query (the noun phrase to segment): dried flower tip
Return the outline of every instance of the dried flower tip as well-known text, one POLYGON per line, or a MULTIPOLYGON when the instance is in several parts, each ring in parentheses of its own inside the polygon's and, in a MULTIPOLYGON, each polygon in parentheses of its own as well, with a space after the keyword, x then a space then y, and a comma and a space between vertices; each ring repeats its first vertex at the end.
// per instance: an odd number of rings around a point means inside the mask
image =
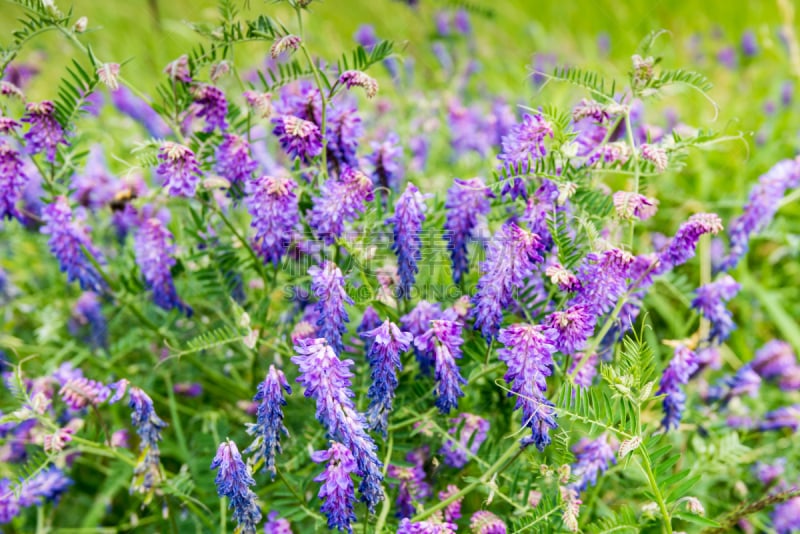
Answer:
POLYGON ((579 527, 578 518, 582 502, 577 491, 565 486, 560 486, 561 499, 564 504, 562 519, 566 528, 572 532, 579 532, 579 527))
POLYGON ((55 4, 53 0, 42 0, 42 6, 45 10, 51 17, 59 19, 63 17, 62 13, 55 4))
POLYGON ((695 497, 688 496, 683 499, 686 504, 687 510, 691 513, 702 516, 705 515, 705 510, 703 505, 700 500, 695 497))
POLYGON ((643 58, 637 54, 632 56, 634 85, 641 85, 645 84, 653 78, 654 74, 654 68, 655 62, 654 58, 650 56, 643 58))
POLYGON ((113 91, 115 91, 119 88, 118 77, 120 69, 120 65, 116 63, 106 63, 99 66, 96 72, 98 77, 107 87, 113 91))
POLYGON ((643 144, 641 147, 641 155, 643 159, 652 162, 655 166, 658 172, 664 172, 668 165, 668 157, 665 149, 651 144, 643 144))
POLYGON ((379 86, 377 81, 362 71, 353 70, 343 72, 339 79, 339 83, 344 84, 349 89, 355 86, 363 88, 368 98, 372 98, 377 94, 379 86))
POLYGON ((189 60, 188 55, 183 55, 170 63, 165 67, 164 71, 171 79, 185 83, 191 83, 192 78, 189 66, 189 60))
POLYGON ((570 182, 558 184, 558 191, 559 193, 556 201, 558 205, 564 205, 568 199, 572 197, 576 192, 578 187, 576 183, 570 182))
POLYGON ((88 24, 88 18, 85 16, 81 16, 75 23, 72 28, 75 33, 82 33, 86 31, 88 24))
POLYGON ((223 60, 218 63, 214 64, 210 67, 210 77, 211 81, 215 83, 222 77, 226 75, 230 72, 230 64, 227 60, 223 60))
POLYGON ((20 88, 10 82, 4 81, 0 81, 0 94, 7 96, 13 96, 18 98, 23 101, 25 98, 24 94, 20 88))
POLYGON ((613 202, 619 217, 623 219, 629 219, 636 218, 641 220, 645 220, 653 216, 657 212, 658 201, 633 192, 617 191, 613 196, 613 202))
POLYGON ((557 263, 546 268, 545 273, 550 279, 553 284, 557 284, 562 291, 573 291, 579 288, 580 284, 575 274, 565 268, 561 264, 557 263))
POLYGON ((623 441, 620 445, 618 450, 618 454, 620 458, 624 458, 628 454, 633 451, 637 449, 641 444, 642 439, 638 436, 634 436, 633 438, 623 441))
POLYGON ((301 38, 298 36, 290 34, 275 40, 270 49, 270 54, 273 59, 277 59, 281 54, 289 50, 294 51, 300 47, 301 42, 301 38))

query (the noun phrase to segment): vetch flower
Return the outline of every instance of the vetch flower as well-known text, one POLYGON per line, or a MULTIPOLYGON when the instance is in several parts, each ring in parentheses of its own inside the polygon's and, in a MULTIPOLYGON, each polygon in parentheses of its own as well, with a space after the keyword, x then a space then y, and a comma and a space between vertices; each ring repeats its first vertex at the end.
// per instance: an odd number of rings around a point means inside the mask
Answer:
POLYGON ((338 355, 343 351, 342 335, 346 332, 345 323, 350 321, 344 306, 345 302, 353 306, 353 301, 348 295, 345 289, 344 279, 341 271, 336 264, 330 261, 326 261, 320 266, 312 266, 307 273, 312 277, 311 289, 318 300, 315 307, 319 314, 317 325, 321 336, 325 338, 338 355))
POLYGON ((367 357, 370 365, 372 382, 369 388, 368 395, 370 403, 366 413, 367 422, 371 428, 386 437, 388 426, 388 416, 391 411, 394 394, 398 384, 397 372, 402 369, 400 354, 408 350, 413 340, 413 336, 407 332, 403 332, 392 322, 385 320, 382 325, 372 330, 362 333, 362 337, 373 339, 367 357))
POLYGON ((135 95, 127 87, 121 86, 116 90, 111 91, 111 100, 114 106, 122 113, 143 125, 151 137, 162 138, 170 134, 170 128, 156 111, 144 100, 135 95))
POLYGON ((448 189, 445 204, 447 212, 444 225, 444 238, 450 251, 454 283, 458 284, 469 271, 468 242, 474 238, 473 233, 480 222, 480 218, 488 214, 490 210, 490 199, 496 197, 480 178, 473 178, 469 180, 454 179, 454 184, 448 189))
POLYGON ((271 511, 268 515, 264 527, 264 534, 292 534, 291 526, 288 520, 284 518, 278 518, 278 511, 271 511))
POLYGON ((281 434, 290 435, 283 423, 284 416, 282 407, 286 405, 283 392, 291 394, 291 389, 283 372, 270 365, 265 380, 259 384, 257 392, 253 400, 258 403, 257 420, 255 424, 251 423, 247 424, 247 433, 255 437, 254 441, 244 452, 252 455, 251 459, 253 463, 264 460, 264 470, 268 472, 273 480, 276 476, 275 455, 282 452, 280 441, 281 434))
POLYGON ((730 275, 724 275, 716 281, 703 285, 696 290, 696 296, 692 301, 691 306, 702 314, 711 324, 709 339, 712 343, 720 343, 725 341, 735 327, 731 312, 725 308, 725 303, 733 298, 739 292, 740 286, 730 275))
POLYGON ((487 341, 496 335, 502 321, 503 312, 511 303, 515 289, 521 286, 525 278, 531 274, 535 264, 543 260, 539 253, 541 249, 541 240, 538 236, 522 229, 513 222, 502 226, 489 244, 485 260, 481 265, 481 276, 477 287, 477 291, 472 300, 474 306, 471 310, 471 317, 475 319, 474 328, 480 330, 487 341))
POLYGON ((260 93, 252 90, 248 90, 241 93, 248 105, 253 111, 257 113, 260 118, 267 119, 271 117, 274 110, 271 93, 260 93))
POLYGON ((476 455, 480 447, 486 439, 490 426, 489 421, 479 416, 469 413, 462 413, 450 420, 452 426, 449 430, 449 434, 457 439, 447 439, 440 452, 444 455, 445 463, 455 468, 461 468, 466 465, 471 457, 476 455))
POLYGON ((312 209, 308 216, 309 224, 319 238, 329 245, 334 243, 336 239, 342 235, 345 229, 345 223, 354 221, 366 208, 366 203, 374 199, 372 183, 366 175, 357 169, 347 168, 340 175, 339 179, 331 178, 324 183, 321 188, 321 196, 314 199, 312 209))
POLYGON ((96 72, 98 79, 108 87, 111 91, 115 91, 119 89, 118 77, 120 69, 120 65, 116 63, 104 63, 97 68, 96 72))
POLYGON ((695 255, 695 249, 700 236, 708 233, 715 235, 724 228, 718 215, 711 213, 698 213, 690 217, 687 222, 683 223, 675 235, 659 253, 660 264, 657 272, 664 272, 672 268, 683 264, 695 255))
POLYGON ((587 305, 577 304, 569 307, 562 311, 556 311, 546 317, 545 323, 555 333, 554 342, 556 349, 566 355, 571 355, 583 349, 588 339, 592 334, 596 325, 597 315, 591 312, 587 305))
MULTIPOLYGON (((662 148, 655 145, 645 143, 640 146, 640 154, 643 160, 652 162, 655 166, 658 172, 664 172, 668 165, 669 160, 666 151, 662 148)), ((654 207, 652 211, 655 211, 654 207)))
POLYGON ((245 201, 248 211, 252 217, 251 226, 254 230, 253 247, 265 263, 271 262, 277 266, 281 259, 286 254, 292 233, 299 221, 298 199, 294 190, 298 187, 296 182, 290 178, 276 177, 264 175, 245 184, 247 194, 245 201))
POLYGON ((228 126, 226 119, 228 108, 227 100, 223 91, 213 85, 205 84, 192 87, 192 94, 194 101, 193 106, 197 111, 197 115, 205 120, 206 125, 203 131, 207 133, 213 132, 217 128, 222 131, 226 130, 228 126))
POLYGON ((340 175, 349 168, 357 168, 359 164, 357 154, 359 139, 363 134, 362 120, 358 114, 356 107, 345 103, 341 103, 329 109, 326 125, 327 159, 330 170, 340 175))
POLYGON ((367 306, 362 316, 362 320, 356 330, 359 335, 364 339, 365 350, 367 354, 369 354, 372 346, 374 337, 369 335, 365 336, 366 333, 376 329, 382 325, 382 322, 377 312, 372 306, 367 306))
POLYGON ((392 247, 398 257, 398 271, 400 278, 400 285, 398 289, 398 296, 408 299, 418 271, 417 263, 421 257, 421 244, 420 235, 425 216, 426 207, 424 202, 424 198, 415 185, 409 183, 405 191, 396 201, 394 216, 388 219, 388 223, 393 224, 394 240, 392 247))
POLYGON ((90 405, 95 406, 107 400, 110 394, 109 388, 102 383, 82 377, 71 379, 64 384, 59 392, 62 399, 72 410, 80 410, 90 405))
POLYGON ((771 515, 773 527, 778 534, 791 534, 800 529, 800 497, 794 497, 784 502, 776 505, 771 515))
POLYGON ((372 153, 368 155, 366 159, 372 165, 372 178, 374 186, 396 190, 402 177, 401 159, 403 151, 402 147, 399 143, 399 138, 395 133, 391 133, 382 141, 376 141, 371 144, 372 153))
POLYGON ((674 355, 663 374, 657 395, 665 394, 663 401, 664 416, 662 420, 662 425, 666 431, 678 427, 684 410, 686 397, 683 388, 688 382, 692 374, 698 369, 697 355, 685 345, 680 345, 675 348, 674 355))
POLYGON ((276 125, 272 132, 279 140, 281 146, 292 159, 299 158, 305 163, 309 163, 311 159, 320 154, 322 150, 322 138, 319 127, 314 123, 292 115, 282 115, 271 120, 276 125))
POLYGON ((134 247, 136 262, 140 269, 148 287, 153 293, 153 300, 160 307, 166 310, 177 309, 188 316, 192 315, 192 309, 181 300, 175 288, 170 268, 175 265, 176 261, 172 256, 175 251, 172 234, 159 219, 153 217, 143 221, 135 236, 134 247))
POLYGON ((42 216, 45 223, 40 232, 50 236, 48 244, 52 253, 58 259, 62 273, 66 271, 68 282, 78 281, 82 289, 94 291, 98 293, 104 292, 107 286, 104 280, 93 263, 89 260, 84 250, 94 258, 100 264, 104 263, 104 258, 98 249, 91 243, 87 227, 73 219, 72 211, 65 196, 58 196, 53 203, 45 206, 42 216))
POLYGON ((396 503, 397 510, 395 514, 397 517, 404 518, 411 517, 416 511, 414 504, 431 495, 431 487, 425 480, 426 474, 421 464, 416 464, 411 467, 403 467, 391 464, 387 467, 387 476, 398 480, 398 493, 396 503))
POLYGON ((756 352, 755 356, 750 365, 762 378, 769 379, 780 377, 797 365, 797 358, 790 344, 780 340, 771 340, 756 352))
POLYGON ((613 202, 618 216, 623 219, 630 219, 635 218, 641 220, 645 220, 656 214, 658 201, 633 192, 617 191, 613 196, 613 202))
POLYGON ((507 534, 507 526, 503 520, 493 513, 486 510, 480 510, 475 512, 470 519, 470 529, 473 534, 507 534))
POLYGON ((352 453, 357 465, 357 473, 362 479, 359 488, 361 499, 372 513, 384 496, 381 484, 383 479, 382 464, 377 457, 377 446, 366 430, 366 422, 363 416, 356 411, 352 398, 354 394, 350 388, 353 375, 349 368, 353 364, 353 360, 340 361, 333 349, 323 337, 313 340, 302 340, 294 347, 297 354, 291 361, 299 366, 300 374, 297 380, 305 388, 305 396, 314 398, 317 404, 316 417, 326 429, 329 437, 344 444, 352 453))
POLYGON ((0 138, 0 219, 8 219, 15 218, 21 221, 23 217, 17 207, 17 203, 22 199, 24 191, 29 179, 25 172, 21 156, 9 143, 0 138))
POLYGON ((462 325, 458 322, 440 319, 431 320, 429 331, 414 340, 415 346, 432 360, 434 369, 436 404, 442 414, 446 414, 457 407, 459 397, 465 396, 460 386, 467 383, 460 373, 456 360, 461 358, 462 354, 460 346, 463 342, 461 335, 462 325))
POLYGON ((215 481, 219 497, 228 497, 230 501, 229 508, 233 509, 233 518, 237 521, 238 527, 237 531, 247 534, 255 534, 257 525, 261 518, 261 511, 256 501, 257 497, 250 488, 255 482, 250 472, 250 468, 244 463, 235 443, 228 439, 219 445, 217 452, 210 466, 211 470, 218 469, 215 481))
POLYGON ((344 85, 349 89, 353 87, 359 87, 363 88, 368 98, 372 98, 377 94, 379 86, 376 80, 362 71, 354 70, 349 70, 342 73, 337 82, 344 85))
POLYGON ((792 432, 796 432, 800 426, 800 405, 796 404, 776 409, 765 414, 764 419, 758 425, 758 429, 762 431, 777 430, 784 428, 789 428, 792 432))
POLYGON ((586 388, 590 387, 597 373, 597 366, 599 357, 597 353, 593 353, 588 356, 588 360, 584 363, 583 359, 587 357, 586 353, 576 353, 568 371, 571 376, 574 372, 573 382, 581 388, 586 388))
POLYGON ((610 312, 628 288, 627 280, 630 276, 634 264, 635 258, 628 253, 616 248, 612 248, 601 253, 589 253, 579 268, 577 276, 581 286, 573 298, 568 304, 573 305, 583 305, 587 311, 597 314, 610 312))
POLYGON ((26 142, 25 151, 29 154, 36 154, 45 152, 47 161, 54 163, 58 145, 68 145, 64 135, 64 131, 61 125, 55 117, 55 105, 50 101, 43 101, 39 103, 30 102, 25 105, 26 113, 21 120, 31 126, 24 136, 26 142))
POLYGON ((550 278, 551 283, 556 284, 563 291, 571 292, 579 290, 581 286, 579 281, 576 275, 564 267, 560 263, 556 262, 549 265, 545 270, 545 275, 550 278))
POLYGON ((351 524, 357 520, 354 510, 355 492, 351 475, 357 472, 357 466, 352 453, 345 445, 334 441, 328 450, 314 452, 311 457, 314 462, 318 463, 327 462, 325 470, 313 480, 323 483, 318 494, 323 503, 321 510, 328 518, 328 528, 346 531, 352 533, 351 524))
POLYGON ((527 199, 527 193, 523 179, 519 174, 528 174, 531 161, 544 157, 546 153, 544 141, 547 137, 553 137, 553 127, 541 114, 525 114, 521 123, 514 125, 508 134, 502 138, 502 152, 497 156, 509 173, 515 175, 512 179, 504 182, 501 192, 504 196, 508 193, 513 200, 519 196, 527 199))
POLYGON ((188 55, 183 55, 171 62, 166 66, 163 72, 167 74, 172 80, 179 81, 185 83, 191 83, 192 79, 189 64, 189 60, 188 55))
POLYGON ((73 307, 71 317, 68 325, 71 333, 76 336, 80 334, 82 330, 88 330, 88 335, 85 339, 95 348, 103 348, 107 347, 108 341, 108 335, 107 324, 101 308, 100 302, 96 293, 87 291, 80 296, 73 307))
POLYGON ((521 439, 522 448, 534 443, 541 452, 550 442, 549 430, 557 428, 556 414, 553 404, 544 396, 547 388, 546 378, 553 373, 553 361, 552 356, 555 348, 542 327, 528 324, 515 324, 499 331, 498 341, 505 347, 498 350, 498 358, 507 364, 508 370, 504 377, 511 390, 508 395, 516 397, 515 409, 522 409, 523 426, 531 428, 531 436, 521 439))
POLYGON ((48 468, 40 471, 33 476, 22 483, 20 489, 18 504, 23 507, 27 507, 35 505, 39 506, 43 505, 45 501, 57 502, 62 494, 72 485, 72 481, 64 474, 62 470, 55 466, 51 466, 48 468))
MULTIPOLYGON (((439 303, 431 303, 425 300, 420 300, 414 308, 407 314, 400 318, 401 324, 404 330, 409 332, 413 335, 415 339, 424 335, 430 328, 430 322, 434 319, 440 318, 442 313, 439 303)), ((419 349, 415 343, 413 347, 416 358, 419 364, 421 375, 428 375, 433 365, 432 355, 419 349)))
POLYGON ((413 522, 407 518, 401 520, 396 534, 455 534, 457 527, 454 523, 444 522, 444 523, 431 520, 413 522))
POLYGON ((215 152, 216 165, 214 170, 233 184, 245 185, 258 165, 251 157, 249 144, 246 139, 239 135, 226 133, 223 137, 223 141, 217 148, 215 152))
POLYGON ((277 59, 282 54, 287 51, 295 51, 301 46, 301 38, 298 36, 290 34, 276 38, 270 48, 270 55, 273 59, 277 59))
POLYGON ((4 478, 0 480, 0 524, 10 523, 18 514, 19 516, 20 508, 18 498, 11 486, 10 479, 4 478))
POLYGON ((139 448, 142 452, 138 463, 133 470, 134 476, 132 490, 144 493, 150 493, 154 485, 161 480, 161 473, 159 465, 160 457, 159 443, 161 439, 161 432, 167 425, 155 412, 152 400, 145 392, 136 387, 131 387, 129 393, 129 405, 132 411, 131 416, 132 424, 140 438, 139 448))
POLYGON ((156 169, 157 174, 164 180, 163 185, 172 196, 192 197, 195 193, 197 185, 201 175, 195 155, 188 147, 167 140, 160 148, 158 158, 161 162, 156 169))
POLYGON ((615 447, 605 433, 595 439, 582 438, 572 449, 577 461, 572 465, 571 472, 577 479, 570 486, 578 492, 584 491, 589 485, 595 486, 597 477, 609 469, 611 465, 616 464, 615 447))
MULTIPOLYGON (((444 508, 443 513, 444 521, 453 523, 461 518, 461 505, 463 501, 463 497, 460 497, 444 508)), ((458 492, 459 488, 453 484, 449 484, 446 489, 439 492, 438 496, 441 501, 447 500, 458 492)))

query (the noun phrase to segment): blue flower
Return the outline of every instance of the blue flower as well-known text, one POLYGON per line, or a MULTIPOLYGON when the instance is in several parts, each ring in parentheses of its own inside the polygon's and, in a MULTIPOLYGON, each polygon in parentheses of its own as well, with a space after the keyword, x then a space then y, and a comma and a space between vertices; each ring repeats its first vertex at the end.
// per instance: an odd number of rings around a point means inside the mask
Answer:
POLYGON ((341 270, 332 261, 325 261, 321 267, 317 266, 311 267, 308 272, 312 279, 311 288, 318 300, 315 307, 319 314, 317 324, 319 328, 319 334, 326 339, 338 354, 342 353, 343 347, 342 336, 346 331, 345 323, 350 321, 343 304, 354 304, 353 300, 347 295, 341 270))
POLYGON ((318 494, 323 503, 321 510, 328 518, 328 528, 352 532, 351 524, 357 520, 354 510, 355 495, 354 486, 351 476, 356 473, 358 469, 352 453, 345 445, 334 441, 328 450, 314 452, 311 457, 314 462, 318 463, 327 462, 326 469, 313 480, 323 483, 318 494))
POLYGON ((230 498, 229 508, 233 508, 233 517, 237 522, 239 530, 245 534, 255 534, 257 525, 261 518, 261 511, 256 501, 257 497, 249 487, 255 484, 249 468, 243 461, 235 443, 228 439, 219 445, 217 452, 210 466, 211 469, 219 469, 215 479, 218 495, 230 498))
POLYGON ((255 440, 244 452, 252 455, 253 462, 264 459, 264 468, 274 480, 276 474, 275 461, 276 454, 282 452, 280 441, 281 434, 289 434, 283 423, 284 416, 282 407, 286 405, 283 393, 291 394, 291 389, 283 372, 271 365, 264 381, 260 383, 254 401, 259 403, 257 411, 257 422, 248 424, 247 429, 248 434, 255 436, 255 440))
POLYGON ((408 184, 406 190, 398 199, 396 203, 394 216, 386 221, 394 225, 394 241, 392 248, 398 256, 398 271, 400 279, 400 284, 398 288, 398 296, 406 299, 410 298, 410 292, 415 280, 418 269, 417 263, 421 257, 421 244, 420 235, 425 216, 425 208, 424 197, 413 184, 408 184))

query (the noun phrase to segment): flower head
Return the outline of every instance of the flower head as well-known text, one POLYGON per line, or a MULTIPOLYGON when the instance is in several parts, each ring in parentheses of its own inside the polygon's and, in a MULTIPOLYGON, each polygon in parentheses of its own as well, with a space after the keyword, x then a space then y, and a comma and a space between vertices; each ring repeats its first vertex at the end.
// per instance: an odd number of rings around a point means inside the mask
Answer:
POLYGON ((59 392, 64 402, 73 410, 80 410, 90 405, 95 406, 107 400, 110 394, 109 388, 102 383, 82 377, 71 379, 64 384, 59 392))
POLYGON ((795 497, 775 506, 771 516, 773 527, 778 534, 791 534, 800 528, 800 497, 795 497))
POLYGON ((762 378, 769 379, 783 376, 791 369, 797 366, 797 358, 790 344, 780 340, 771 340, 756 352, 755 356, 750 365, 762 378))
POLYGON ((367 161, 372 165, 372 178, 374 186, 392 189, 397 189, 402 176, 401 160, 403 152, 402 146, 399 143, 399 138, 395 133, 391 133, 382 141, 377 141, 370 144, 373 152, 367 156, 367 161))
POLYGON ((444 235, 451 257, 453 278, 456 283, 460 283, 463 278, 469 271, 468 242, 474 238, 473 232, 479 224, 479 219, 490 212, 490 199, 496 197, 480 178, 474 178, 469 180, 455 180, 453 185, 448 189, 445 204, 447 214, 444 225, 445 231, 444 235))
POLYGON ((594 331, 597 315, 591 312, 588 306, 581 304, 575 304, 562 311, 555 311, 546 318, 545 322, 555 334, 554 341, 556 349, 566 355, 571 355, 583 349, 588 339, 594 331))
POLYGON ((577 461, 572 466, 572 474, 577 478, 571 486, 578 492, 585 490, 587 486, 596 484, 598 476, 608 470, 611 465, 616 464, 616 459, 614 447, 610 441, 614 438, 609 438, 605 433, 595 439, 582 438, 572 449, 577 461))
POLYGON ((21 486, 18 502, 20 506, 27 507, 35 505, 40 506, 46 501, 57 502, 62 494, 72 485, 72 481, 57 466, 52 466, 39 472, 29 479, 23 482, 21 486))
MULTIPOLYGON (((415 339, 422 336, 429 330, 431 320, 441 318, 442 311, 439 303, 431 303, 421 299, 414 308, 407 314, 400 318, 401 324, 404 330, 411 333, 415 339)), ((420 350, 415 343, 414 348, 415 356, 419 364, 420 372, 424 375, 428 375, 433 365, 432 354, 420 350)))
POLYGON ((301 46, 301 38, 298 36, 289 34, 278 38, 274 41, 270 48, 270 55, 273 59, 277 59, 282 54, 287 51, 295 51, 301 46))
POLYGON ((58 145, 68 145, 64 135, 64 130, 55 115, 55 105, 50 101, 43 101, 39 103, 29 102, 26 106, 26 113, 21 121, 30 124, 30 129, 24 136, 26 143, 25 149, 28 154, 46 153, 46 157, 49 162, 54 162, 58 145))
POLYGON ((290 178, 276 177, 265 175, 246 183, 246 190, 247 194, 245 201, 248 211, 252 217, 251 226, 254 230, 253 242, 254 248, 265 262, 272 262, 275 266, 279 263, 282 257, 286 254, 291 234, 299 222, 298 198, 295 192, 298 184, 290 178))
POLYGON ((586 311, 598 314, 609 312, 628 288, 627 281, 635 264, 635 258, 629 254, 619 249, 614 248, 600 253, 589 253, 579 268, 577 276, 581 286, 570 303, 584 306, 586 311))
POLYGON ((239 530, 244 534, 255 534, 257 525, 261 518, 261 511, 256 501, 257 497, 249 486, 253 486, 255 482, 250 472, 250 468, 244 463, 235 443, 228 439, 219 445, 217 452, 210 466, 211 470, 218 469, 215 481, 219 497, 228 497, 230 501, 229 508, 233 509, 233 517, 237 522, 239 530))
POLYGON ((471 456, 475 456, 487 437, 490 426, 489 421, 479 416, 469 413, 462 413, 450 420, 452 426, 449 430, 449 435, 456 439, 447 439, 443 446, 441 451, 444 456, 445 463, 456 468, 461 468, 466 465, 471 456))
POLYGON ((165 67, 164 72, 173 80, 191 84, 192 80, 189 64, 189 60, 188 55, 182 55, 170 63, 165 67))
POLYGON ((439 522, 432 520, 413 522, 407 518, 401 520, 396 534, 455 534, 457 527, 454 523, 444 522, 439 522))
POLYGON ((319 238, 327 244, 333 244, 337 238, 341 236, 345 229, 345 223, 354 221, 366 208, 366 203, 374 198, 372 184, 367 176, 359 170, 347 167, 340 175, 338 179, 331 178, 322 185, 320 197, 314 199, 314 204, 308 218, 309 224, 319 238))
POLYGON ((627 219, 635 218, 641 220, 645 220, 656 214, 658 201, 636 193, 630 192, 619 191, 613 194, 613 202, 617 213, 620 218, 627 219))
POLYGON ((163 186, 168 189, 169 195, 190 197, 194 196, 201 174, 194 154, 188 147, 167 140, 160 148, 158 158, 161 162, 156 169, 157 174, 164 180, 163 186))
POLYGON ((175 288, 170 268, 177 262, 172 256, 175 251, 172 234, 159 219, 153 217, 144 221, 136 233, 134 241, 134 249, 137 263, 148 286, 152 290, 154 302, 163 309, 168 310, 175 308, 188 315, 192 315, 192 309, 181 300, 175 288))
POLYGON ((292 159, 299 158, 305 163, 309 163, 312 158, 320 154, 322 150, 322 138, 319 127, 314 123, 292 115, 283 115, 272 119, 275 126, 273 133, 279 140, 281 146, 292 159))
POLYGON ((425 216, 426 207, 424 201, 424 197, 414 185, 409 183, 405 192, 397 199, 394 216, 387 220, 394 228, 394 242, 392 247, 398 257, 400 284, 398 291, 400 297, 409 298, 411 289, 414 284, 418 268, 417 263, 421 257, 421 244, 420 235, 425 216))
MULTIPOLYGON (((498 157, 511 174, 523 174, 528 172, 531 161, 545 156, 546 150, 544 142, 547 137, 553 137, 553 127, 541 114, 525 114, 522 122, 512 127, 508 135, 502 138, 502 151, 498 157)), ((521 196, 527 199, 527 194, 522 177, 516 176, 504 183, 501 191, 502 195, 510 194, 512 199, 521 196)))
POLYGON ((691 376, 698 368, 697 354, 684 345, 680 345, 675 348, 674 356, 663 373, 658 394, 666 394, 663 401, 664 415, 662 426, 667 430, 678 427, 684 410, 686 397, 682 387, 688 383, 691 376))
POLYGON ((357 472, 357 466, 352 453, 345 445, 334 441, 328 450, 322 451, 317 451, 312 454, 312 460, 317 463, 327 462, 325 470, 313 480, 323 482, 318 495, 323 502, 321 510, 328 518, 328 528, 352 532, 351 524, 357 520, 354 510, 355 492, 351 476, 357 472))
POLYGON ((442 414, 446 414, 457 407, 459 397, 465 396, 460 386, 467 383, 460 373, 456 360, 461 358, 462 354, 460 346, 463 342, 461 335, 462 325, 458 322, 441 319, 431 320, 429 331, 414 340, 416 348, 424 353, 433 361, 434 369, 436 404, 442 414))
POLYGON ((264 534, 292 534, 291 525, 287 519, 278 517, 278 511, 271 511, 268 515, 264 527, 264 534))
POLYGON ((480 510, 475 512, 470 519, 470 529, 473 534, 507 534, 507 526, 503 520, 493 513, 486 510, 480 510))
POLYGON ((372 98, 378 93, 378 82, 373 78, 362 71, 354 70, 349 70, 342 73, 339 78, 338 83, 345 85, 349 90, 353 87, 359 87, 363 88, 368 98, 372 98))
POLYGON ((223 137, 223 141, 217 148, 215 152, 216 163, 215 168, 216 172, 226 179, 232 184, 237 184, 244 185, 258 165, 252 158, 250 154, 250 146, 246 139, 238 135, 225 133, 223 137))
POLYGON ((392 478, 397 479, 398 494, 396 504, 397 507, 396 516, 402 518, 411 517, 416 511, 414 503, 430 496, 431 492, 431 488, 425 479, 426 474, 422 465, 418 463, 410 467, 403 467, 395 465, 389 465, 387 469, 387 475, 392 478))
POLYGON ((129 405, 132 411, 131 416, 131 422, 140 438, 140 443, 139 447, 142 452, 139 462, 134 469, 134 478, 133 489, 142 492, 148 492, 152 490, 154 484, 160 480, 161 474, 159 466, 160 455, 159 444, 161 437, 161 432, 167 425, 155 412, 152 400, 145 392, 136 387, 131 387, 129 394, 129 405))
POLYGON ((690 217, 687 222, 683 223, 677 232, 664 249, 659 252, 660 265, 659 270, 663 272, 673 267, 683 264, 695 255, 695 249, 700 236, 711 233, 715 235, 723 229, 722 222, 718 215, 711 213, 698 213, 690 217))
POLYGON ((24 165, 22 161, 21 156, 10 144, 4 140, 0 139, 0 220, 6 218, 16 218, 22 222, 22 214, 18 211, 17 204, 22 198, 24 190, 29 180, 24 170, 24 165))
POLYGON ((732 318, 732 314, 725 307, 725 302, 733 298, 740 289, 740 285, 729 275, 724 275, 716 281, 703 285, 697 289, 695 298, 691 304, 693 308, 701 312, 704 317, 710 321, 711 325, 709 336, 710 341, 718 343, 724 342, 735 327, 732 318))
POLYGON ((253 400, 259 403, 257 413, 257 423, 247 425, 247 433, 256 437, 253 442, 244 452, 252 455, 253 461, 264 460, 264 469, 274 478, 276 474, 275 461, 275 456, 282 451, 280 441, 281 434, 288 435, 288 431, 283 423, 283 408, 286 404, 284 397, 284 391, 289 395, 292 391, 283 372, 271 365, 263 382, 259 384, 257 392, 253 400))
POLYGON ((72 314, 69 324, 69 328, 72 334, 77 336, 84 330, 88 330, 87 341, 95 348, 107 347, 108 341, 108 332, 106 320, 102 312, 101 305, 97 294, 90 291, 86 291, 80 296, 73 307, 72 314))
POLYGON ((317 325, 321 336, 326 338, 337 353, 341 353, 343 349, 342 335, 346 332, 345 323, 350 320, 343 304, 347 303, 353 305, 354 303, 345 290, 344 278, 341 271, 336 264, 330 261, 326 261, 320 266, 312 266, 308 271, 312 279, 311 288, 318 300, 315 307, 319 314, 317 325))
POLYGON ((192 88, 192 93, 194 100, 193 106, 196 108, 198 116, 205 119, 206 125, 203 131, 209 133, 218 128, 221 131, 227 130, 228 125, 226 119, 228 108, 227 100, 223 91, 215 86, 207 84, 203 84, 192 88))
POLYGON ((111 91, 111 100, 114 106, 122 113, 128 116, 137 122, 141 123, 152 137, 163 138, 170 134, 170 128, 156 111, 144 100, 135 95, 126 86, 120 86, 118 89, 111 91))

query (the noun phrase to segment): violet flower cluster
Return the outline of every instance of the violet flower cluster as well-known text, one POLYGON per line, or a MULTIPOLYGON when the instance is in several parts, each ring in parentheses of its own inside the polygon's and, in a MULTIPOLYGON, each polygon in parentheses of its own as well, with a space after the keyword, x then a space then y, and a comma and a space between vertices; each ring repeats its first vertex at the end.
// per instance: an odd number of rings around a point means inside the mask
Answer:
POLYGON ((257 392, 253 400, 258 403, 257 416, 257 422, 247 424, 247 433, 255 437, 254 441, 244 452, 252 455, 252 461, 257 462, 263 459, 264 469, 274 479, 276 475, 275 459, 276 455, 282 452, 280 440, 281 434, 290 435, 283 423, 284 416, 282 407, 287 404, 283 392, 290 395, 292 391, 283 372, 270 365, 265 380, 259 384, 257 392))
POLYGON ((345 303, 353 305, 354 301, 349 297, 345 289, 344 278, 341 271, 337 265, 329 260, 320 265, 311 267, 308 272, 312 279, 311 289, 318 300, 315 307, 319 315, 317 322, 319 335, 325 338, 337 354, 341 354, 344 347, 342 339, 342 335, 346 332, 345 322, 349 322, 349 317, 344 306, 345 303))
POLYGON ((400 278, 400 284, 398 288, 398 296, 406 299, 410 298, 411 289, 414 284, 418 268, 417 264, 421 257, 422 246, 420 236, 422 225, 425 219, 425 208, 424 197, 414 184, 408 184, 405 191, 396 202, 395 215, 386 222, 393 224, 394 240, 392 247, 398 258, 398 271, 400 278))
POLYGON ((462 357, 461 346, 463 342, 462 336, 462 324, 458 322, 444 319, 431 320, 429 329, 422 335, 414 339, 415 346, 431 363, 434 370, 436 405, 442 414, 447 414, 453 409, 457 408, 459 398, 465 396, 461 385, 467 383, 461 374, 456 361, 462 357))
POLYGON ((275 177, 266 175, 251 181, 246 182, 246 190, 247 194, 245 201, 248 211, 252 217, 251 227, 254 231, 253 242, 253 247, 265 263, 272 263, 276 266, 286 254, 290 243, 289 237, 299 222, 298 200, 295 190, 298 186, 296 182, 290 178, 275 177))
POLYGON ((211 470, 218 469, 215 481, 219 497, 226 497, 230 499, 229 508, 233 509, 233 516, 243 534, 255 534, 257 526, 262 516, 261 511, 256 501, 257 497, 250 487, 256 483, 250 472, 250 468, 244 463, 236 445, 233 441, 227 440, 219 445, 217 452, 210 466, 211 470))

